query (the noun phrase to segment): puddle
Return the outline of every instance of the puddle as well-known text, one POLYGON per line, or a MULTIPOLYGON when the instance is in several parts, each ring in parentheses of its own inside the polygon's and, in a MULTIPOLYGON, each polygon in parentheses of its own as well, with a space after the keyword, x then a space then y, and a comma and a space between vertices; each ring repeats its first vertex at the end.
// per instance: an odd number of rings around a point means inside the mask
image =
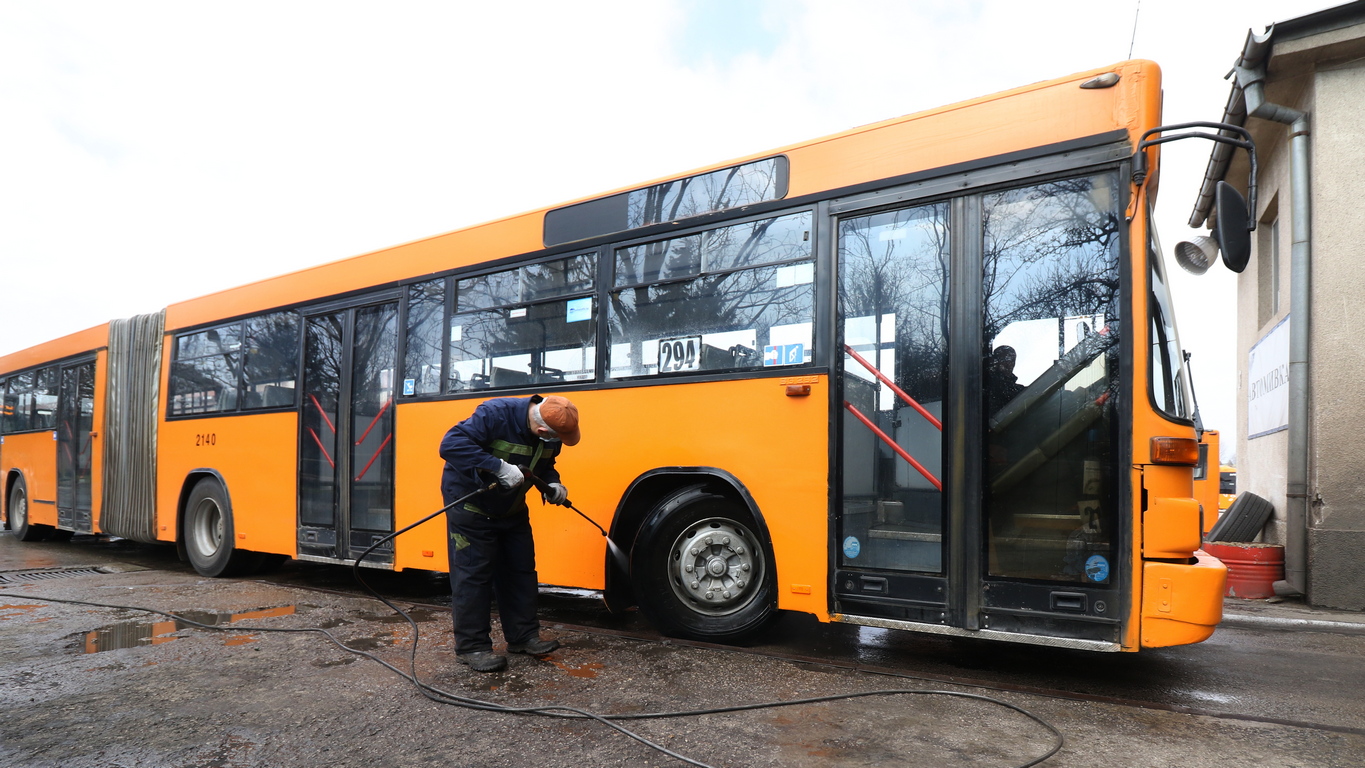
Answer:
POLYGON ((387 647, 392 647, 399 638, 406 634, 395 631, 385 635, 347 639, 343 641, 345 645, 353 649, 365 651, 371 651, 387 647))
MULTIPOLYGON (((122 622, 84 633, 80 652, 90 654, 114 650, 164 644, 179 639, 170 634, 195 625, 179 620, 166 619, 157 621, 122 622)), ((295 606, 282 606, 232 613, 216 613, 200 611, 182 611, 179 615, 191 621, 212 626, 223 626, 244 620, 293 615, 296 611, 295 606)), ((227 635, 225 645, 232 646, 255 642, 258 638, 253 634, 227 635)), ((247 633, 251 628, 243 628, 247 633)))
POLYGON ((330 661, 312 661, 312 666, 320 668, 325 668, 350 664, 354 663, 358 659, 354 656, 349 656, 341 659, 330 661))
POLYGON ((1236 696, 1222 694, 1214 692, 1193 690, 1195 691, 1179 691, 1179 693, 1196 700, 1204 701, 1221 704, 1228 704, 1237 700, 1236 696))
POLYGON ((580 664, 574 664, 559 660, 551 659, 555 666, 569 675, 573 677, 585 679, 592 679, 597 677, 600 670, 603 669, 603 664, 598 662, 587 662, 580 664))
MULTIPOLYGON (((412 620, 420 624, 429 621, 438 616, 449 616, 448 611, 437 611, 426 608, 413 608, 406 611, 412 620)), ((407 619, 397 613, 378 616, 373 615, 364 617, 367 620, 382 623, 398 623, 407 624, 407 619)))

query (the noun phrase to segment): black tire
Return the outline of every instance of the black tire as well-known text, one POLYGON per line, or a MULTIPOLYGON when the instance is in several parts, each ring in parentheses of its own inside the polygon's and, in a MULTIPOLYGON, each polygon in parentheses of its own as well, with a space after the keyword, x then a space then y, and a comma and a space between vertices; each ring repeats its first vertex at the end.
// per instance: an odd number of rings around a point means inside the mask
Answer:
POLYGON ((195 485, 186 502, 182 528, 186 553, 191 564, 200 575, 213 578, 241 575, 257 563, 257 554, 237 549, 234 545, 235 537, 230 501, 221 483, 213 478, 204 478, 195 485))
POLYGON ((1252 542, 1269 519, 1273 511, 1273 505, 1267 500, 1253 493, 1243 491, 1223 514, 1207 535, 1208 540, 1214 542, 1252 542))
POLYGON ((32 523, 29 516, 26 486, 23 479, 19 478, 11 489, 7 506, 8 522, 10 528, 18 540, 26 542, 32 542, 45 540, 55 530, 50 526, 32 523))
POLYGON ((758 529, 747 507, 701 486, 680 489, 659 503, 651 514, 632 549, 631 576, 642 611, 660 631, 669 636, 724 643, 738 643, 757 633, 776 615, 775 580, 771 547, 758 536, 758 529))

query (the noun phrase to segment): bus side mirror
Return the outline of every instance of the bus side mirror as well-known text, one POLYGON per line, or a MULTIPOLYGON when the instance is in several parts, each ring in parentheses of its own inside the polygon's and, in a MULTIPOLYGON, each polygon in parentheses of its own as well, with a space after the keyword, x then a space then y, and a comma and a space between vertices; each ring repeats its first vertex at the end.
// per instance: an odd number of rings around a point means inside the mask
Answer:
POLYGON ((1196 236, 1175 246, 1175 255, 1177 263, 1188 272, 1197 275, 1204 274, 1218 258, 1220 252, 1224 264, 1235 273, 1242 273, 1249 262, 1250 252, 1250 217, 1247 203, 1239 192, 1225 181, 1219 181, 1215 189, 1216 223, 1212 238, 1205 236, 1196 236))
MULTIPOLYGON (((1147 179, 1146 149, 1151 146, 1187 138, 1201 138, 1247 150, 1249 169, 1247 188, 1251 203, 1226 181, 1218 181, 1214 190, 1216 222, 1212 239, 1198 235, 1187 242, 1178 243, 1175 249, 1177 263, 1192 274, 1203 274, 1212 264, 1220 250, 1225 265, 1235 273, 1243 272, 1250 259, 1250 231, 1254 231, 1255 223, 1252 214, 1256 205, 1257 162, 1254 143, 1248 130, 1243 126, 1214 122, 1192 122, 1149 129, 1142 134, 1131 163, 1131 182, 1140 187, 1147 179), (1195 131, 1178 133, 1191 128, 1214 128, 1220 132, 1214 134, 1195 131), (1148 137, 1159 133, 1166 134, 1154 139, 1148 137)), ((1190 226, 1198 226, 1193 220, 1190 226)))
POLYGON ((1238 191, 1225 181, 1218 181, 1215 192, 1216 224, 1214 235, 1221 251, 1224 264, 1235 273, 1244 272, 1250 257, 1250 214, 1245 200, 1238 191))

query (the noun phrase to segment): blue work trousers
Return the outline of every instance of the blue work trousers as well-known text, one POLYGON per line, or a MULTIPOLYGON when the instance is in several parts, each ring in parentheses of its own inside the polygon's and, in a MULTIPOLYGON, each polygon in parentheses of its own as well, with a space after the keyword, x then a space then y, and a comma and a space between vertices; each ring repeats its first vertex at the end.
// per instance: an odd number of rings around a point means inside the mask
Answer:
POLYGON ((447 514, 453 620, 457 655, 491 650, 491 602, 496 598, 505 640, 509 643, 525 643, 539 638, 537 613, 538 579, 536 570, 532 529, 526 513, 497 518, 461 509, 451 509, 447 514))

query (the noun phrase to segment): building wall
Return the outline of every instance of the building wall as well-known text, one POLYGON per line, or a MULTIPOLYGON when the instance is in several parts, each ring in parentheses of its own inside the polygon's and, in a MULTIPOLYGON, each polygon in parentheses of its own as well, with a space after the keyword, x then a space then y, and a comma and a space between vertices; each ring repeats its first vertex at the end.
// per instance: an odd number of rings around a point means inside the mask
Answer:
POLYGON ((1313 459, 1310 471, 1309 600, 1316 605, 1365 610, 1365 384, 1365 345, 1361 314, 1365 298, 1365 217, 1361 205, 1365 170, 1365 62, 1357 61, 1320 67, 1314 75, 1312 190, 1313 217, 1312 248, 1313 321, 1310 360, 1312 399, 1311 451, 1313 459))
MULTIPOLYGON (((1365 173, 1365 62, 1358 59, 1341 64, 1320 63, 1271 74, 1267 87, 1268 99, 1309 113, 1311 130, 1312 277, 1310 371, 1310 430, 1308 600, 1316 606, 1365 610, 1365 385, 1365 346, 1357 307, 1365 302, 1365 219, 1360 203, 1365 173)), ((1289 315, 1293 238, 1288 126, 1253 119, 1248 125, 1256 137, 1260 167, 1257 221, 1251 262, 1238 281, 1238 487, 1268 499, 1276 510, 1261 539, 1284 544, 1289 432, 1283 431, 1252 439, 1248 437, 1249 355, 1252 348, 1289 315), (1270 274, 1278 245, 1278 280, 1270 274)))

